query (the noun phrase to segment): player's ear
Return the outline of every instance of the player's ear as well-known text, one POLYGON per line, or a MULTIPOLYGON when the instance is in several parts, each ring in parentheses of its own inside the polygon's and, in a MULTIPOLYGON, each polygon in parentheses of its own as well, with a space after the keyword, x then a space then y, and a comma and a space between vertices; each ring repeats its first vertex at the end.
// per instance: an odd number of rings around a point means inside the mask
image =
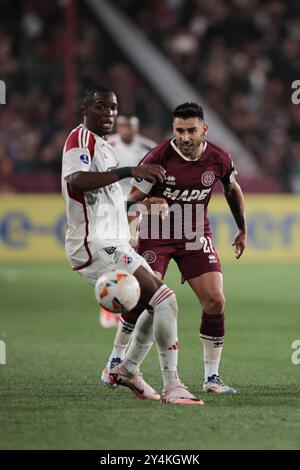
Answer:
POLYGON ((208 126, 207 123, 203 122, 205 123, 203 123, 204 135, 207 134, 208 130, 208 126))
POLYGON ((89 109, 90 104, 91 104, 90 100, 86 99, 84 99, 81 104, 81 110, 84 116, 87 116, 89 109))

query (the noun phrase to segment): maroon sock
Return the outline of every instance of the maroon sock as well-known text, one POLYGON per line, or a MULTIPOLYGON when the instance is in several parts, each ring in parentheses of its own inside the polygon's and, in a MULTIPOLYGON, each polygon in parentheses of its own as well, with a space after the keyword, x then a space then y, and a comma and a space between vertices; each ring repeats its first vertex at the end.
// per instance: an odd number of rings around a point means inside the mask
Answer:
POLYGON ((200 333, 207 336, 220 337, 224 337, 225 332, 224 323, 224 314, 214 315, 207 314, 203 312, 201 325, 200 328, 200 333))

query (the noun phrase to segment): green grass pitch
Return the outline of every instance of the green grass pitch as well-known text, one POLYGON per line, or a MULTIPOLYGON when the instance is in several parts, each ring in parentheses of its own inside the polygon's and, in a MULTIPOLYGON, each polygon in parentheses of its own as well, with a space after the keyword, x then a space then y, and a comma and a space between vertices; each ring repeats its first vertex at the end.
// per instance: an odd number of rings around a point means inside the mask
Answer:
MULTIPOLYGON (((188 286, 180 286, 177 269, 171 265, 166 281, 176 291, 179 305, 179 328, 180 348, 179 370, 182 379, 194 393, 205 398, 206 406, 175 406, 138 400, 126 387, 110 390, 101 385, 99 378, 110 351, 115 331, 102 329, 98 323, 97 307, 92 288, 70 269, 67 264, 34 265, 0 264, 0 340, 5 341, 7 352, 7 365, 0 365, 0 449, 144 449, 190 450, 194 449, 300 449, 300 365, 292 365, 292 341, 300 338, 299 266, 282 264, 256 265, 243 261, 225 265, 226 321, 227 332, 221 367, 222 377, 240 392, 235 396, 208 396, 200 393, 202 378, 202 351, 198 336, 200 310, 197 301, 188 286)), ((161 377, 154 347, 142 367, 145 378, 154 386, 161 390, 161 377)))

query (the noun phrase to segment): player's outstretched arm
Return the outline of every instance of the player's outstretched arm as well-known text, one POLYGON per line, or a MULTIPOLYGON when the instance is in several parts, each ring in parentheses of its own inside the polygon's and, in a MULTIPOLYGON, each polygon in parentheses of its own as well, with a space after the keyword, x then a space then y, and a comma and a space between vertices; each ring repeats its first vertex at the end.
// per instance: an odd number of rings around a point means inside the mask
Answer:
POLYGON ((240 258, 245 250, 247 238, 247 229, 245 213, 244 204, 244 199, 242 191, 238 183, 235 180, 234 182, 224 185, 224 194, 231 211, 239 230, 233 242, 232 246, 235 246, 235 251, 236 259, 240 258))
POLYGON ((165 169, 159 165, 153 164, 146 164, 138 167, 125 167, 107 172, 84 172, 80 171, 69 175, 66 179, 71 185, 73 190, 80 193, 100 188, 109 185, 127 177, 141 177, 154 183, 157 181, 163 182, 165 179, 165 169))

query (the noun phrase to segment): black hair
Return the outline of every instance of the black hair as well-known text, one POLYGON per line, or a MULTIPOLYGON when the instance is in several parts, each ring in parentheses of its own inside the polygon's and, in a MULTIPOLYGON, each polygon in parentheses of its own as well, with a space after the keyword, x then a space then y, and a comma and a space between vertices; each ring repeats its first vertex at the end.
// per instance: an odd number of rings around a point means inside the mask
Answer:
POLYGON ((202 107, 195 103, 191 102, 187 102, 182 104, 181 104, 176 107, 173 112, 173 118, 178 118, 187 119, 193 117, 197 117, 202 120, 204 119, 204 115, 202 107))
POLYGON ((82 103, 83 106, 88 106, 94 98, 94 94, 96 93, 100 94, 105 93, 114 93, 114 92, 111 88, 106 85, 102 83, 97 83, 99 84, 91 84, 86 87, 85 92, 82 103))

